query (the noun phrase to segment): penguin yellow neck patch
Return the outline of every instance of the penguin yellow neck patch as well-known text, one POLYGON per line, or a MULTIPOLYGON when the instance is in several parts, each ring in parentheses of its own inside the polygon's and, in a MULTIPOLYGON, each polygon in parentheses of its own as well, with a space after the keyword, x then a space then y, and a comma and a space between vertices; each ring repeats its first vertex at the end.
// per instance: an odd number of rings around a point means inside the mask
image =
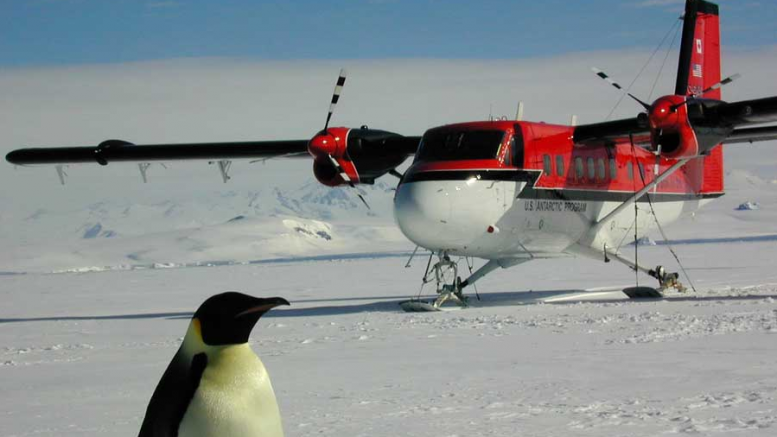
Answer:
POLYGON ((198 339, 198 340, 202 341, 201 323, 199 319, 197 318, 193 318, 191 323, 194 331, 198 339))

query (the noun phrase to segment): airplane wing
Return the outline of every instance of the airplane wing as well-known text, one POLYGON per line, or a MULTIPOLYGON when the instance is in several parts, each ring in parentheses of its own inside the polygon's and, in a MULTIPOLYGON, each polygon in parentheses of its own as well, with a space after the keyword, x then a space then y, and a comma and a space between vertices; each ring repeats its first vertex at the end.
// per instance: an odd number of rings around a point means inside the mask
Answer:
MULTIPOLYGON (((106 140, 96 146, 78 147, 50 147, 17 149, 7 154, 6 161, 16 165, 56 165, 82 163, 96 163, 104 166, 115 162, 135 162, 141 164, 156 161, 194 160, 218 160, 224 181, 229 179, 226 170, 231 159, 255 159, 281 157, 296 158, 312 158, 315 177, 323 184, 333 186, 346 184, 373 183, 375 179, 393 171, 409 156, 415 153, 421 140, 420 136, 406 136, 365 127, 358 128, 330 128, 317 134, 310 140, 291 140, 137 145, 121 140, 106 140)), ((61 174, 60 181, 64 183, 61 174)))
POLYGON ((5 157, 8 162, 17 165, 64 164, 75 163, 97 163, 104 165, 114 162, 139 162, 185 160, 210 160, 223 159, 285 157, 310 157, 307 150, 309 140, 269 141, 205 143, 145 145, 137 145, 121 140, 107 140, 94 147, 63 147, 29 148, 14 150, 5 157))
POLYGON ((249 158, 295 157, 311 157, 313 161, 313 172, 318 181, 327 186, 350 185, 361 183, 374 183, 375 179, 389 173, 397 175, 396 168, 411 155, 415 154, 422 138, 418 136, 406 136, 365 126, 358 128, 328 127, 346 79, 346 72, 342 68, 335 86, 324 129, 309 140, 295 140, 139 145, 116 139, 104 141, 95 147, 54 147, 18 149, 7 154, 6 161, 16 165, 35 165, 56 164, 61 183, 64 183, 61 165, 75 163, 97 163, 104 166, 114 162, 136 162, 142 167, 152 161, 191 160, 218 160, 224 183, 228 180, 227 169, 231 163, 230 159, 249 158))
POLYGON ((635 145, 646 145, 650 144, 650 133, 647 118, 638 116, 638 117, 584 125, 577 126, 574 131, 573 138, 575 144, 582 145, 599 146, 603 144, 609 144, 628 143, 633 141, 635 145))
MULTIPOLYGON (((689 98, 685 104, 688 122, 697 133, 707 134, 710 130, 722 134, 722 144, 728 144, 775 140, 777 136, 777 126, 740 127, 777 122, 777 97, 761 98, 730 103, 713 100, 689 98)), ((583 146, 599 146, 606 144, 633 143, 640 146, 648 146, 651 141, 650 123, 648 114, 642 113, 638 117, 577 126, 574 131, 574 143, 583 146)))
POLYGON ((727 139, 722 142, 725 144, 748 143, 763 141, 777 140, 777 126, 768 126, 764 127, 735 129, 727 139))

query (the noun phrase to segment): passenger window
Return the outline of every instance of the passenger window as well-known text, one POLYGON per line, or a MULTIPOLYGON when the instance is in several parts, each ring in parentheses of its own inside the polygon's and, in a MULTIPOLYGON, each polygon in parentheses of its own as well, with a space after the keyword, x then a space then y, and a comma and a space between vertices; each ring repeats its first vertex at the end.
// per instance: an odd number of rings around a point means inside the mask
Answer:
POLYGON ((633 180, 634 176, 633 167, 633 162, 629 161, 628 165, 627 166, 627 175, 629 180, 633 180))
POLYGON ((645 170, 642 163, 640 162, 638 165, 640 176, 642 180, 645 180, 645 175, 646 177, 645 170))
POLYGON ((605 164, 604 160, 600 157, 597 161, 598 179, 604 181, 606 177, 605 164))
POLYGON ((588 172, 588 177, 590 180, 594 180, 596 175, 594 159, 590 156, 587 160, 588 172))
POLYGON ((556 172, 557 176, 559 176, 563 177, 565 173, 563 156, 557 154, 556 159, 556 172))
POLYGON ((609 161, 609 165, 610 177, 611 180, 616 180, 617 178, 617 164, 615 159, 613 158, 612 157, 609 161))
POLYGON ((548 176, 552 175, 551 160, 551 159, 550 155, 546 154, 544 155, 543 156, 543 167, 544 175, 548 176))
POLYGON ((575 171, 576 179, 578 180, 582 180, 584 175, 584 171, 582 158, 578 156, 575 160, 575 171))

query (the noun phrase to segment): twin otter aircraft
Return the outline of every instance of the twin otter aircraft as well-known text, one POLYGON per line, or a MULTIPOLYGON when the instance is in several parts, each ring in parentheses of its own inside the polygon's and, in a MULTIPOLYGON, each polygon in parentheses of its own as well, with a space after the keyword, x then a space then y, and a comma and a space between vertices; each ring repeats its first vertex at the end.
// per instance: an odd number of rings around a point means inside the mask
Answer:
POLYGON ((646 110, 633 118, 576 126, 503 120, 454 124, 432 128, 420 138, 367 128, 328 127, 346 76, 341 71, 324 128, 309 140, 159 145, 136 145, 120 140, 108 140, 95 147, 18 149, 8 154, 6 160, 19 165, 138 161, 142 172, 149 161, 196 159, 218 160, 224 178, 231 159, 243 158, 312 156, 314 177, 327 186, 370 184, 387 173, 400 178, 393 206, 400 230, 414 243, 433 252, 440 260, 433 265, 439 296, 430 308, 436 309, 448 298, 464 303, 463 289, 499 267, 505 268, 534 259, 579 255, 605 260, 614 259, 659 280, 658 290, 680 286, 676 274, 640 265, 619 252, 622 242, 645 235, 657 221, 667 224, 724 194, 722 145, 777 139, 777 125, 755 127, 751 126, 777 122, 777 97, 729 103, 721 100, 720 87, 733 79, 721 79, 719 6, 703 0, 686 0, 675 92, 649 103, 639 102, 646 110), (484 258, 487 262, 466 279, 459 279, 451 256, 484 258), (401 175, 395 168, 415 154, 413 164, 401 175), (635 202, 651 207, 639 214, 635 202))

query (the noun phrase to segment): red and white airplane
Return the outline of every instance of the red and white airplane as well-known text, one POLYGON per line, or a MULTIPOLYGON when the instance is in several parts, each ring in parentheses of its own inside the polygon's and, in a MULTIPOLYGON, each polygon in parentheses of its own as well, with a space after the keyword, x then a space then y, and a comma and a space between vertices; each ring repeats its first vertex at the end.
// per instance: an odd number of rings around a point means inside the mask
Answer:
POLYGON ((134 162, 198 159, 218 160, 224 176, 230 159, 244 158, 313 156, 313 173, 320 183, 330 186, 370 184, 383 175, 392 174, 400 178, 394 201, 394 211, 401 231, 416 245, 428 249, 440 259, 433 267, 440 297, 430 306, 437 309, 448 298, 464 303, 463 289, 489 273, 534 259, 581 255, 602 260, 614 259, 658 279, 660 289, 680 286, 676 274, 641 266, 618 251, 624 239, 639 238, 651 230, 657 220, 665 225, 724 194, 722 145, 777 139, 777 125, 751 126, 777 122, 777 97, 735 102, 722 102, 720 88, 733 78, 721 79, 719 6, 704 0, 686 0, 676 90, 648 104, 640 102, 646 110, 633 118, 576 126, 501 120, 463 123, 431 128, 421 138, 366 128, 328 127, 346 77, 343 71, 339 77, 324 128, 309 140, 157 145, 136 145, 120 140, 109 140, 93 147, 15 149, 5 159, 16 165, 134 162), (487 262, 464 280, 459 279, 450 256, 483 258, 487 262), (635 202, 650 206, 654 216, 636 213, 635 202), (413 154, 414 162, 402 175, 395 169, 413 154))

